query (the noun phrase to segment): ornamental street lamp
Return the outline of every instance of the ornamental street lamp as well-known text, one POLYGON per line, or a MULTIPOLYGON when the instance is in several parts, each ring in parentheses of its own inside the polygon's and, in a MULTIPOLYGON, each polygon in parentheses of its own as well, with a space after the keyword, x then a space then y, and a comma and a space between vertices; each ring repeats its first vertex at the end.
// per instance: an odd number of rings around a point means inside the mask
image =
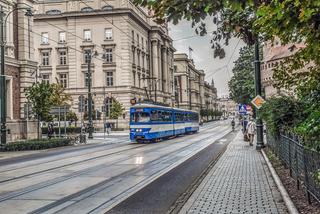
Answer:
POLYGON ((20 7, 22 8, 17 7, 10 11, 6 14, 2 5, 0 8, 0 52, 1 58, 0 63, 1 61, 0 72, 0 109, 1 125, 0 129, 1 135, 1 145, 7 144, 6 143, 6 134, 7 130, 6 123, 6 115, 7 111, 6 106, 7 102, 6 95, 6 87, 5 68, 5 46, 6 42, 5 33, 6 23, 9 16, 12 12, 19 10, 26 10, 25 16, 29 17, 33 16, 31 9, 32 8, 20 7))
MULTIPOLYGON (((258 36, 255 42, 255 59, 254 63, 255 67, 255 90, 256 96, 260 95, 261 97, 261 72, 260 68, 259 49, 259 43, 258 36)), ((264 146, 263 137, 263 124, 260 115, 259 109, 256 109, 256 119, 257 137, 257 143, 256 148, 257 150, 261 150, 264 146)))

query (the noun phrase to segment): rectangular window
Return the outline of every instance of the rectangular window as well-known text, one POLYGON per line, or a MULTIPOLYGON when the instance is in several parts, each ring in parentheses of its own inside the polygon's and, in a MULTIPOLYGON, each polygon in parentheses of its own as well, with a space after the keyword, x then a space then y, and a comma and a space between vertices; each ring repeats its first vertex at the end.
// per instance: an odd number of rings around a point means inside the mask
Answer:
POLYGON ((145 68, 145 56, 146 55, 142 54, 142 68, 145 68))
POLYGON ((41 43, 44 44, 49 44, 49 37, 48 33, 42 33, 41 36, 41 43))
POLYGON ((144 49, 144 42, 143 37, 141 37, 141 41, 142 49, 144 49))
POLYGON ((133 72, 133 86, 136 86, 136 74, 137 73, 133 72))
POLYGON ((138 50, 137 55, 137 65, 140 66, 140 52, 138 50))
POLYGON ((105 28, 105 39, 108 40, 112 40, 113 38, 113 33, 111 28, 107 28, 106 30, 105 28))
POLYGON ((133 58, 132 63, 135 64, 135 49, 133 47, 132 52, 132 58, 133 56, 132 60, 133 58))
POLYGON ((42 65, 45 66, 49 66, 49 52, 42 52, 42 65))
POLYGON ((66 33, 64 32, 59 32, 59 42, 61 43, 65 43, 66 41, 66 33))
POLYGON ((138 73, 138 87, 141 88, 141 75, 142 74, 138 73))
POLYGON ((67 63, 67 55, 66 51, 60 51, 59 54, 60 55, 59 57, 60 61, 59 59, 60 62, 60 65, 66 65, 67 63))
POLYGON ((137 45, 139 48, 139 41, 140 43, 139 39, 139 35, 137 33, 137 45))
POLYGON ((87 49, 89 50, 84 50, 84 63, 86 64, 92 61, 90 60, 91 58, 91 50, 87 49))
POLYGON ((91 41, 92 39, 91 34, 91 30, 84 30, 84 40, 87 41, 91 41))
POLYGON ((105 53, 104 57, 106 62, 108 63, 112 63, 113 61, 113 49, 111 48, 107 48, 109 49, 105 49, 105 53))
POLYGON ((107 73, 106 71, 106 86, 113 86, 113 80, 114 76, 113 78, 113 72, 112 71, 108 71, 107 73))
POLYGON ((41 75, 42 81, 43 82, 49 84, 50 82, 50 78, 49 74, 43 74, 41 75))
POLYGON ((134 38, 135 38, 134 35, 134 31, 132 30, 131 34, 132 32, 132 43, 134 44, 135 43, 134 38))
POLYGON ((67 78, 67 74, 59 74, 59 81, 60 85, 61 85, 65 88, 67 88, 67 84, 68 80, 67 78))

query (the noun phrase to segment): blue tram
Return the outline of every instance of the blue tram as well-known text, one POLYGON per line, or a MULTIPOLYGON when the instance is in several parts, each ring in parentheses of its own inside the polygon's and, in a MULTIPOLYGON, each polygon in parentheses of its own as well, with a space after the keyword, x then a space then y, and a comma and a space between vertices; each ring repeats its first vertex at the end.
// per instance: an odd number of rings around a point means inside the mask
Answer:
POLYGON ((130 140, 138 142, 151 141, 155 141, 161 139, 167 138, 173 136, 189 133, 194 133, 199 131, 199 114, 193 111, 155 105, 149 104, 138 104, 130 108, 130 140))

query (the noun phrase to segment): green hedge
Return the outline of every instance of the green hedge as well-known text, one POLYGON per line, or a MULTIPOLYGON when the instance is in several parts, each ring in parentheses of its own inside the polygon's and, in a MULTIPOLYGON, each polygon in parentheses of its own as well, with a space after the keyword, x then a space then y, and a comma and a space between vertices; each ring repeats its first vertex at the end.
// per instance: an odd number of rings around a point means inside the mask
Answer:
MULTIPOLYGON (((67 133, 71 134, 80 133, 81 131, 81 127, 67 127, 66 129, 67 133)), ((42 130, 42 134, 46 134, 45 135, 48 133, 48 129, 47 127, 43 127, 42 130)), ((57 135, 59 133, 59 129, 58 127, 54 127, 54 131, 57 135)), ((61 130, 61 134, 64 134, 64 128, 62 125, 61 130)))
POLYGON ((59 138, 61 139, 51 139, 33 140, 17 142, 9 143, 5 145, 2 149, 2 151, 13 151, 32 150, 39 150, 53 148, 71 145, 73 143, 71 139, 65 139, 59 138))

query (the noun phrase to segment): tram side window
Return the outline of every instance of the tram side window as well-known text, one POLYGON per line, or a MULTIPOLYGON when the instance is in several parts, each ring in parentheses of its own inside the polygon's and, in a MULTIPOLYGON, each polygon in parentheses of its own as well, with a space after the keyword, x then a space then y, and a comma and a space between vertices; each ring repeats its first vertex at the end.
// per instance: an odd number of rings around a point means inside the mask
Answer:
POLYGON ((131 121, 136 123, 141 122, 149 122, 150 118, 149 113, 145 112, 136 112, 132 114, 131 121))
POLYGON ((151 121, 158 121, 159 117, 158 119, 158 111, 154 110, 152 110, 151 113, 151 121))
POLYGON ((177 122, 182 122, 183 120, 184 114, 182 113, 177 112, 176 114, 175 112, 175 118, 177 122))
POLYGON ((168 111, 164 111, 166 112, 163 112, 163 121, 170 122, 168 121, 172 121, 171 114, 172 113, 168 111))

